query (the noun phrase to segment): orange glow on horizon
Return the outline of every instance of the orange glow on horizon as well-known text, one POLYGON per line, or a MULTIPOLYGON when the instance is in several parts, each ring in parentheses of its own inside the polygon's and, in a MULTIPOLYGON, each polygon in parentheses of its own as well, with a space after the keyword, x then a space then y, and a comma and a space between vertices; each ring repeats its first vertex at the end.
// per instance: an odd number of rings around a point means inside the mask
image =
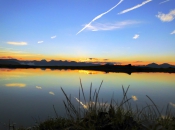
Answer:
POLYGON ((170 65, 175 65, 175 59, 173 57, 169 57, 165 56, 154 58, 156 57, 148 57, 142 56, 144 57, 139 56, 137 57, 133 57, 125 58, 127 57, 121 58, 110 58, 106 60, 105 60, 102 58, 93 58, 81 57, 79 56, 75 57, 61 56, 59 55, 55 56, 49 55, 33 54, 25 54, 23 53, 21 54, 9 52, 10 53, 4 53, 0 52, 0 59, 13 59, 22 60, 20 61, 26 60, 30 61, 35 60, 39 61, 45 59, 47 61, 56 60, 69 61, 82 62, 86 62, 97 63, 103 65, 106 63, 113 63, 115 65, 129 65, 127 64, 136 65, 146 65, 152 63, 160 64, 167 63, 172 64, 170 65), (138 60, 138 59, 142 59, 143 60, 138 60))

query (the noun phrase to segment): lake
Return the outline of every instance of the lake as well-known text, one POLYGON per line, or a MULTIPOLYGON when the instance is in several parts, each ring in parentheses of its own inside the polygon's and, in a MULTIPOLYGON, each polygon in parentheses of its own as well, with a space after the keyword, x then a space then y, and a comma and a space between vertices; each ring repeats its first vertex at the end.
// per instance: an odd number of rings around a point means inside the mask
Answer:
POLYGON ((108 73, 97 71, 75 70, 58 70, 44 69, 46 70, 38 69, 7 69, 3 68, 5 69, 0 69, 0 129, 4 129, 5 125, 3 124, 8 124, 10 119, 10 123, 16 123, 16 126, 24 126, 26 127, 34 125, 37 120, 39 122, 52 117, 56 117, 53 107, 54 104, 57 113, 61 116, 65 116, 65 111, 63 101, 65 98, 61 90, 61 86, 66 93, 72 97, 72 102, 75 103, 77 102, 75 98, 78 98, 78 93, 80 86, 80 79, 81 79, 85 93, 88 100, 90 85, 92 81, 92 85, 93 91, 98 88, 103 80, 102 88, 101 88, 99 97, 105 101, 109 101, 113 97, 117 101, 121 101, 123 96, 122 85, 126 89, 130 85, 127 95, 128 99, 130 96, 132 99, 131 101, 133 105, 137 104, 139 106, 146 106, 146 103, 151 103, 149 99, 145 96, 147 95, 153 100, 160 109, 165 109, 168 103, 174 112, 175 110, 175 74, 165 73, 132 73, 130 76, 126 73, 108 73))

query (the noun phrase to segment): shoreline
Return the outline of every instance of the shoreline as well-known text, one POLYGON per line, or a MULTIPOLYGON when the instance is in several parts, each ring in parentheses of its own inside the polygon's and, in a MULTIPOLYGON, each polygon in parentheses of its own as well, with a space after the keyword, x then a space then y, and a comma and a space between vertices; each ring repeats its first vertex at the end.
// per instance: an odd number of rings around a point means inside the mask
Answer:
POLYGON ((108 65, 92 66, 37 66, 21 65, 0 65, 0 68, 19 69, 17 68, 24 69, 31 69, 31 68, 35 69, 39 68, 40 69, 46 69, 59 70, 57 69, 62 70, 62 69, 66 70, 68 69, 75 70, 84 70, 101 71, 107 73, 112 72, 121 73, 125 73, 129 74, 137 72, 148 72, 146 73, 152 72, 156 72, 171 73, 175 73, 175 68, 159 68, 143 67, 136 66, 124 65, 126 66, 118 65, 108 65))

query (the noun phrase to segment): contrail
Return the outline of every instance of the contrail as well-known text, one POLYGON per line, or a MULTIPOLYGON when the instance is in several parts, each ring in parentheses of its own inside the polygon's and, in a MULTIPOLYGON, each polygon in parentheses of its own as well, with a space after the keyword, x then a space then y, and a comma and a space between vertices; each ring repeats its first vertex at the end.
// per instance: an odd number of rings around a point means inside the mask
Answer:
POLYGON ((165 1, 158 3, 161 4, 162 4, 171 0, 165 0, 165 1))
POLYGON ((119 3, 114 6, 107 11, 97 16, 90 22, 86 25, 85 26, 85 27, 80 30, 76 35, 83 31, 85 29, 92 23, 103 16, 104 15, 108 13, 118 6, 122 1, 123 1, 125 0, 120 0, 119 3))
POLYGON ((122 14, 130 11, 140 7, 146 4, 147 3, 153 1, 151 0, 147 0, 145 1, 141 3, 143 4, 139 4, 131 8, 125 10, 117 14, 122 14))

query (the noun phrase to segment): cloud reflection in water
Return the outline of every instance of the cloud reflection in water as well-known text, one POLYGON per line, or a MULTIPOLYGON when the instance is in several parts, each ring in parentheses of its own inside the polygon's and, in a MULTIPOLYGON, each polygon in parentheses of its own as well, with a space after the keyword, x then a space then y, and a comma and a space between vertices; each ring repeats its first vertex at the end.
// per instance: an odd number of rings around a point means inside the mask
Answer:
POLYGON ((54 92, 50 91, 49 94, 54 95, 55 95, 54 92))
POLYGON ((42 89, 42 87, 38 86, 35 87, 38 89, 42 89))
POLYGON ((6 87, 20 87, 21 88, 26 87, 26 84, 22 83, 8 83, 10 84, 5 84, 6 87))
POLYGON ((175 103, 170 102, 170 105, 175 108, 175 103))
POLYGON ((82 105, 83 108, 88 110, 90 106, 91 107, 95 107, 95 103, 97 108, 103 107, 107 109, 111 106, 110 105, 109 103, 100 103, 98 102, 96 103, 92 101, 90 102, 88 102, 85 104, 78 99, 79 98, 74 97, 77 101, 78 103, 79 101, 80 105, 82 105))
POLYGON ((132 95, 132 99, 135 101, 139 100, 138 99, 137 97, 132 95))

